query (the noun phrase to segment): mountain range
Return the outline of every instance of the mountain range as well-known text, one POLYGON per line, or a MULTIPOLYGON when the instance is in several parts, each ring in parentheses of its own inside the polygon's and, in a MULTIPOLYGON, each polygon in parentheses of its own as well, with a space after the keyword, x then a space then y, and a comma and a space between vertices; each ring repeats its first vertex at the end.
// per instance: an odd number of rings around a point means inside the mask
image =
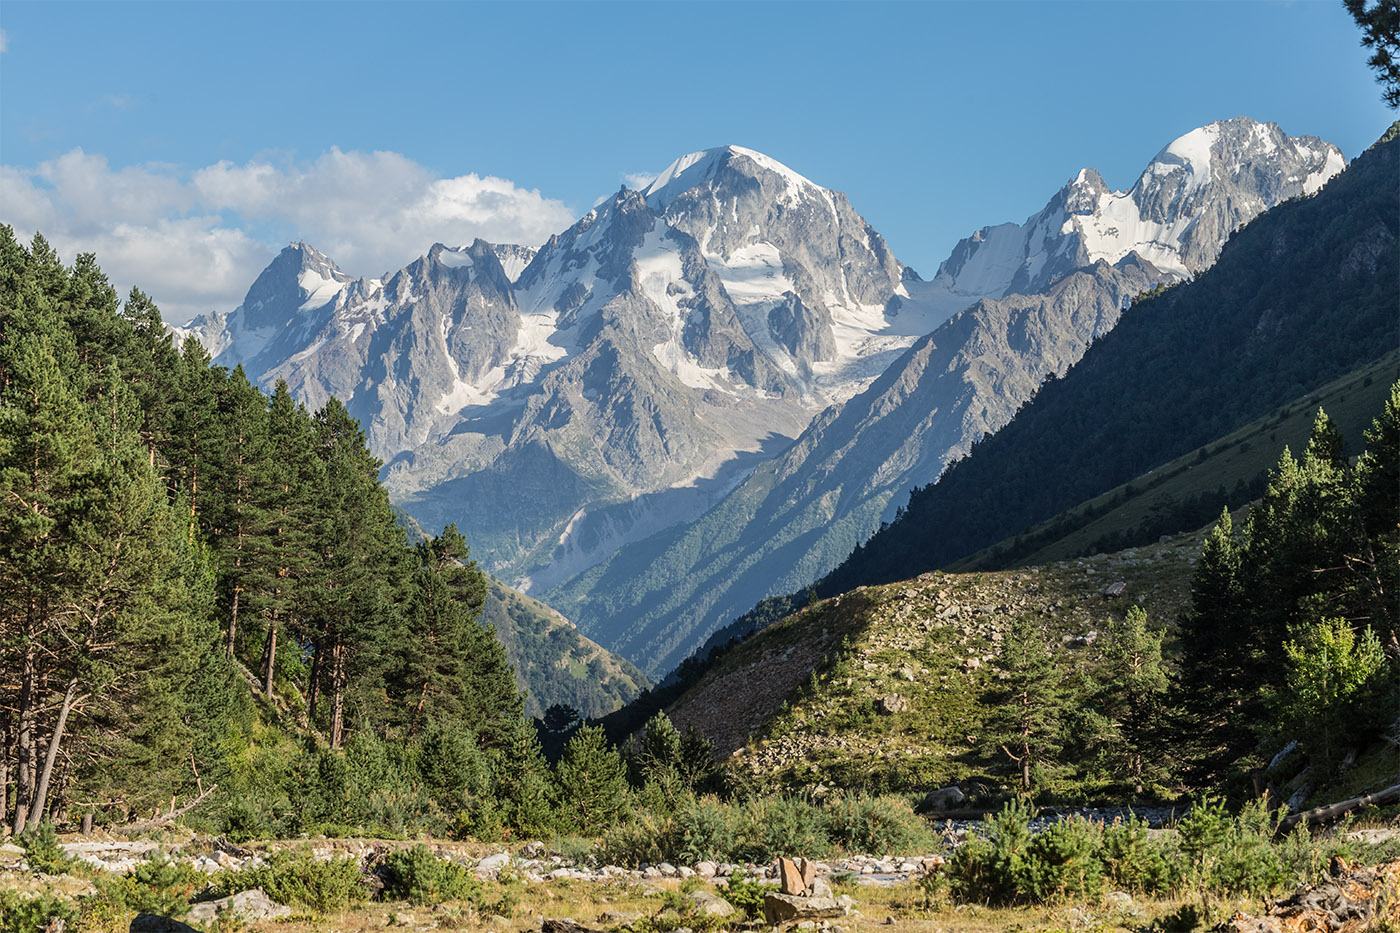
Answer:
POLYGON ((892 514, 891 503, 907 487, 930 482, 979 438, 1002 427, 1048 376, 1066 371, 1139 294, 1208 269, 1233 231, 1276 203, 1315 192, 1345 165, 1338 149, 1314 137, 1288 137, 1276 126, 1238 118, 1194 130, 1163 148, 1129 191, 1112 192, 1092 169, 1082 171, 1025 223, 983 228, 961 242, 929 282, 904 266, 846 199, 758 152, 731 146, 682 156, 642 192, 624 188, 538 249, 481 242, 453 249, 438 243, 403 270, 377 278, 352 277, 304 242, 283 249, 233 312, 206 315, 180 330, 265 387, 282 378, 311 407, 335 395, 361 420, 394 500, 429 529, 455 520, 484 566, 569 614, 583 633, 654 673, 664 671, 710 632, 763 596, 799 587, 824 574, 892 514))

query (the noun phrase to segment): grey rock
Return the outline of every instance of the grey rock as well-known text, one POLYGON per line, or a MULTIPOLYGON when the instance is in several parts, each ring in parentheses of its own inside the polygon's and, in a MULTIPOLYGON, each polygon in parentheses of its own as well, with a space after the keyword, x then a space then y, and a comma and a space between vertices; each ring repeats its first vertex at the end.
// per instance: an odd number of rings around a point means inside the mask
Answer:
POLYGON ((701 890, 690 892, 689 898, 694 905, 697 912, 704 916, 727 917, 735 913, 736 909, 732 904, 723 898, 709 892, 701 890))
POLYGON ((846 909, 834 899, 827 897, 807 897, 771 892, 765 895, 764 905, 765 921, 771 924, 839 917, 844 915, 846 909))
POLYGON ((879 713, 889 715, 904 711, 908 708, 908 700, 901 696, 896 694, 892 694, 881 697, 878 704, 879 713))
POLYGON ((291 909, 272 900, 260 889, 252 889, 217 900, 197 903, 191 907, 187 917, 193 923, 206 924, 214 920, 219 913, 224 912, 249 920, 273 919, 292 915, 291 909))
POLYGON ((935 811, 942 811, 952 809, 960 806, 967 802, 967 796, 958 785, 952 785, 928 793, 925 797, 923 804, 925 809, 935 811))
POLYGON ((130 933, 199 933, 197 928, 177 920, 152 913, 140 913, 130 922, 129 929, 130 933))

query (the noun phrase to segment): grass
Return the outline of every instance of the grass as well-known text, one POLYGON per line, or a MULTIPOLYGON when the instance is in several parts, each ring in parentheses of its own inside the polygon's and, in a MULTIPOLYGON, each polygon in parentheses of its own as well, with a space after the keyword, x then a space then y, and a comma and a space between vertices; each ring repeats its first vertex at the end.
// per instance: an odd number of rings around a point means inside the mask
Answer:
MULTIPOLYGON (((1200 539, 1188 536, 1167 544, 1024 570, 962 574, 931 573, 914 580, 866 589, 812 605, 762 632, 727 655, 673 709, 705 705, 724 692, 725 678, 740 671, 755 683, 772 684, 789 650, 823 641, 829 645, 816 667, 792 691, 775 698, 768 716, 733 762, 759 784, 791 788, 823 784, 879 791, 911 792, 956 782, 981 782, 988 763, 973 756, 976 735, 987 712, 984 696, 995 684, 991 663, 1014 617, 1028 615, 1044 624, 1050 642, 1103 630, 1132 603, 1141 603, 1159 626, 1173 621, 1188 601, 1191 567, 1200 539), (879 699, 894 693, 907 702, 905 709, 889 714, 878 711, 879 699), (1105 600, 1102 589, 1120 579, 1128 585, 1123 598, 1105 600)), ((1070 799, 1091 794, 1094 789, 1071 781, 1059 790, 1070 799)), ((1068 665, 1076 662, 1080 652, 1064 648, 1059 653, 1068 665)))
MULTIPOLYGON (((656 917, 681 888, 679 880, 662 879, 641 884, 634 882, 602 884, 569 881, 482 883, 478 903, 502 905, 503 912, 482 911, 467 901, 447 901, 418 907, 405 902, 372 902, 345 910, 316 914, 303 911, 281 920, 249 921, 236 927, 248 933, 309 933, 313 931, 424 930, 494 930, 506 933, 538 931, 544 918, 570 918, 591 929, 616 929, 619 922, 603 919, 606 915, 656 917)), ((1053 907, 992 909, 978 906, 950 907, 930 902, 923 887, 915 883, 891 887, 836 883, 835 893, 853 896, 859 913, 833 922, 850 933, 878 930, 884 933, 989 933, 993 931, 1138 930, 1179 910, 1186 902, 1179 899, 1137 901, 1127 912, 1102 899, 1053 907)), ((132 918, 123 914, 110 917, 102 929, 124 930, 132 918)), ((722 885, 704 884, 699 888, 724 896, 722 885)))

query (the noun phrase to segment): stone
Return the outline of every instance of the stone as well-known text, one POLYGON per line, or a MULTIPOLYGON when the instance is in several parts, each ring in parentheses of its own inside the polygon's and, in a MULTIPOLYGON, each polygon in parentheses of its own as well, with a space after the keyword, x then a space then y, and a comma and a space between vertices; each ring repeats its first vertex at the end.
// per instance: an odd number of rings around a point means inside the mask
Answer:
POLYGON ((703 861, 695 864, 695 871, 701 878, 712 878, 717 875, 719 866, 715 862, 709 861, 703 861))
POLYGON ((1132 896, 1128 892, 1122 891, 1113 891, 1106 896, 1105 901, 1110 908, 1117 910, 1131 910, 1134 906, 1134 902, 1132 896))
POLYGON ((728 917, 736 912, 736 908, 724 898, 703 890, 698 890, 690 893, 689 898, 695 906, 696 912, 703 916, 728 917))
POLYGON ((786 895, 799 896, 806 888, 807 884, 800 869, 792 859, 782 856, 778 861, 778 869, 780 877, 781 892, 786 895))
POLYGON ((795 865, 803 880, 805 887, 810 888, 816 880, 817 874, 817 867, 815 862, 806 858, 799 858, 795 860, 795 865))
POLYGON ((511 860, 510 854, 504 852, 482 858, 476 865, 475 874, 494 874, 508 866, 511 860))
POLYGON ((545 919, 541 926, 542 933, 602 933, 582 926, 578 924, 570 918, 561 919, 545 919))
POLYGON ((246 920, 275 919, 292 915, 291 909, 272 900, 258 887, 222 899, 197 903, 191 907, 187 917, 192 923, 206 924, 212 922, 219 913, 226 912, 246 920))
POLYGON ((956 785, 951 785, 940 789, 929 792, 924 799, 924 808, 933 811, 943 811, 959 807, 967 802, 967 797, 960 787, 956 785))
POLYGON ((835 897, 834 892, 828 882, 824 879, 814 879, 805 893, 805 896, 812 898, 825 898, 830 899, 835 897))
POLYGON ((668 862, 662 862, 657 865, 657 867, 663 877, 676 877, 678 873, 677 867, 668 862))
POLYGON ((908 708, 908 701, 900 695, 895 694, 892 694, 881 697, 878 704, 879 712, 883 714, 888 715, 900 712, 908 708))
POLYGON ((823 897, 804 897, 771 891, 764 898, 764 913, 766 922, 771 925, 782 923, 840 917, 844 915, 844 909, 835 899, 823 897))

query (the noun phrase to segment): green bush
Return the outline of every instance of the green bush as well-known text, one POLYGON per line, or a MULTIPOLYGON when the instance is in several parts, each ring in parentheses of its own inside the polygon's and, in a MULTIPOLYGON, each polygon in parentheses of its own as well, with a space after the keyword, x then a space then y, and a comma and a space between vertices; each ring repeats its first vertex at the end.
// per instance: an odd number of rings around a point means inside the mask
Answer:
POLYGON ((1027 875, 1029 894, 1038 902, 1058 901, 1073 896, 1081 899, 1099 896, 1103 885, 1103 865, 1100 857, 1102 825, 1076 817, 1059 821, 1032 837, 1027 853, 1027 875))
POLYGON ((465 866, 436 856, 422 843, 411 848, 396 850, 384 858, 383 869, 384 888, 382 894, 385 899, 406 900, 418 906, 446 901, 471 899, 479 892, 479 885, 465 866))
POLYGON ((116 891, 122 904, 128 909, 139 913, 144 912, 177 918, 187 914, 191 898, 208 884, 208 876, 191 865, 180 862, 161 852, 139 863, 131 874, 118 880, 116 891))
POLYGON ((261 888, 270 898, 279 903, 306 908, 321 913, 339 911, 368 899, 369 889, 357 859, 350 858, 317 859, 306 849, 296 851, 280 850, 272 853, 261 866, 216 874, 211 881, 211 888, 221 897, 253 888, 261 888))
POLYGON ((692 797, 681 801, 673 821, 675 836, 674 845, 669 848, 669 854, 688 864, 705 860, 722 861, 732 859, 737 848, 736 812, 711 794, 697 799, 692 797))
POLYGON ((60 929, 76 929, 79 916, 78 911, 71 901, 64 898, 43 894, 28 897, 14 890, 0 888, 0 930, 17 933, 38 933, 43 930, 60 929))
POLYGON ((47 874, 61 874, 67 869, 71 861, 61 848, 53 824, 46 819, 22 831, 14 841, 25 849, 25 859, 31 870, 47 874))
POLYGON ((1126 820, 1117 820, 1104 827, 1102 839, 1102 858, 1105 875, 1114 888, 1148 894, 1167 892, 1179 883, 1181 871, 1179 854, 1176 850, 1174 837, 1165 837, 1159 842, 1149 837, 1147 823, 1133 815, 1126 820))
POLYGON ((947 865, 953 895, 963 901, 979 901, 991 904, 1009 904, 1024 899, 1028 893, 1029 879, 1027 872, 1032 835, 1028 824, 1034 811, 1028 806, 1013 800, 1005 805, 1000 812, 986 820, 987 831, 985 836, 970 836, 965 843, 954 851, 947 865))
POLYGON ((827 833, 832 842, 848 851, 874 855, 891 854, 911 854, 930 851, 938 844, 926 820, 915 813, 911 805, 902 798, 891 796, 874 797, 859 794, 842 798, 829 804, 825 815, 827 833))
POLYGON ((766 894, 779 890, 777 885, 767 884, 753 877, 735 875, 730 878, 723 894, 725 900, 744 913, 746 919, 751 921, 761 919, 764 914, 764 901, 766 894))
POLYGON ((603 837, 599 850, 599 858, 603 863, 635 868, 642 864, 662 861, 666 854, 662 844, 670 839, 674 832, 672 821, 658 816, 650 810, 636 810, 631 819, 612 828, 603 837))
POLYGON ((1186 883, 1196 890, 1241 896, 1266 896, 1281 887, 1289 878, 1278 849, 1272 843, 1274 817, 1264 799, 1247 803, 1237 818, 1226 814, 1223 801, 1206 798, 1195 805, 1178 827, 1181 851, 1188 863, 1186 883))
POLYGON ((809 802, 799 798, 784 796, 757 796, 744 802, 740 814, 740 842, 737 854, 740 859, 757 862, 767 862, 779 856, 799 856, 818 857, 829 851, 830 845, 824 821, 819 810, 809 802))

